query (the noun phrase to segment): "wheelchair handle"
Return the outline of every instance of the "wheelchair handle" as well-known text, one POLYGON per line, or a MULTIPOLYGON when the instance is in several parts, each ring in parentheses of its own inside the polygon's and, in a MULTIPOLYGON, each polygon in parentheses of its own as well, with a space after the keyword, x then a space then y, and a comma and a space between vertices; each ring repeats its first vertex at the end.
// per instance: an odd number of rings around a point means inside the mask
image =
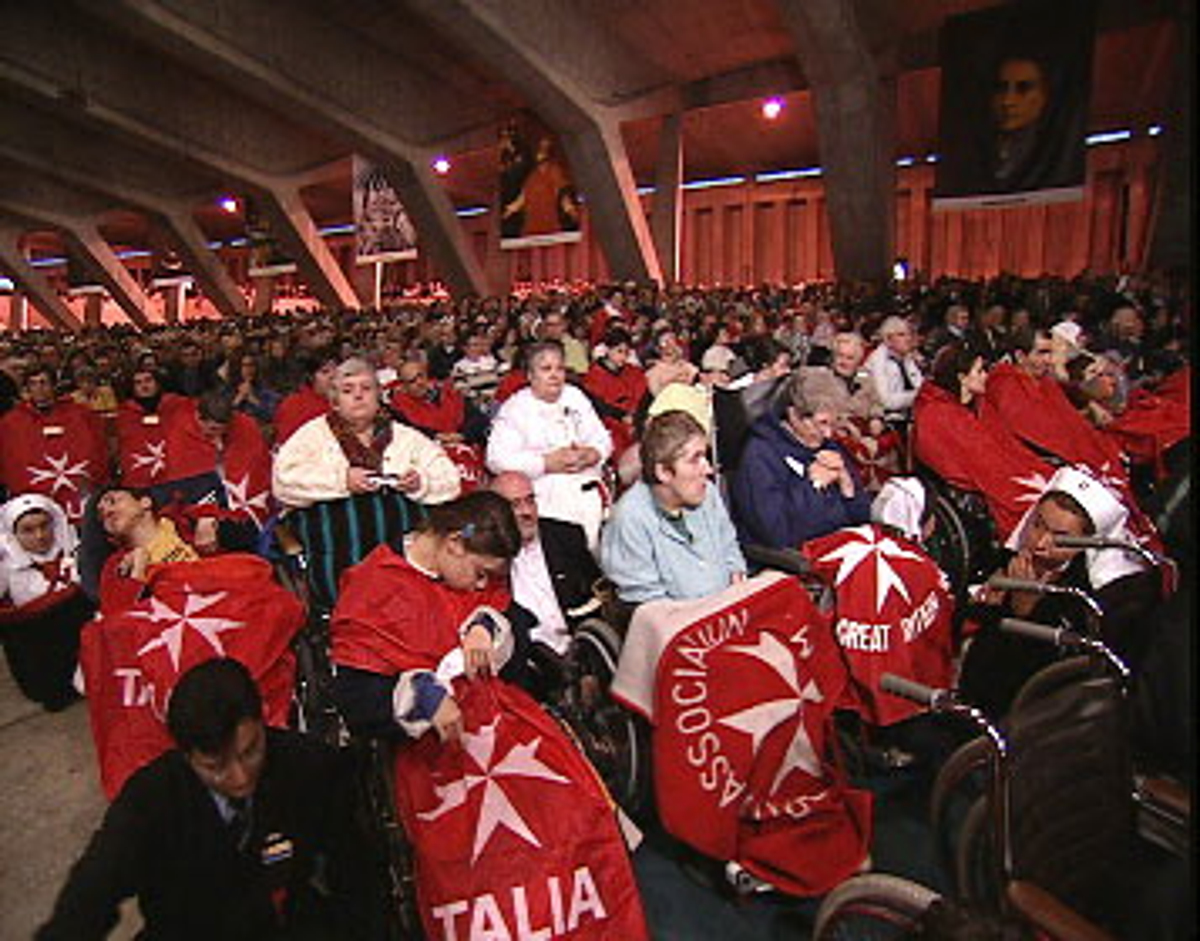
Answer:
POLYGON ((935 710, 947 694, 946 690, 931 687, 913 680, 890 673, 886 673, 881 676, 879 686, 884 691, 935 710))
POLYGON ((1072 536, 1068 535, 1055 535, 1054 542, 1056 547, 1101 550, 1111 549, 1123 551, 1140 557, 1151 567, 1165 566, 1175 569, 1175 562, 1168 557, 1155 552, 1135 542, 1093 535, 1072 536))
POLYGON ((1067 646, 1078 642, 1078 636, 1069 630, 1019 618, 1002 618, 997 625, 1002 632, 1019 635, 1056 646, 1067 646))
POLYGON ((1085 610, 1087 615, 1087 630, 1089 635, 1095 636, 1099 634, 1104 612, 1096 599, 1083 590, 1071 586, 1059 585, 1052 582, 1042 582, 1030 579, 1015 578, 1007 575, 995 574, 988 579, 987 586, 1000 591, 1013 591, 1030 592, 1045 595, 1058 595, 1075 599, 1085 610))

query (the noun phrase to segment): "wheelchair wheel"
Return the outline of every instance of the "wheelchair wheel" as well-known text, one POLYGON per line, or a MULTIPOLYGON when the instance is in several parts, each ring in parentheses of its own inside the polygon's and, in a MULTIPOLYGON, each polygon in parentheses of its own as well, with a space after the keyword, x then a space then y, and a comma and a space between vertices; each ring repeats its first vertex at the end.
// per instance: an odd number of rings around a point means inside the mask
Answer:
POLYGON ((991 756, 989 742, 981 736, 968 741, 951 754, 937 774, 931 789, 929 814, 939 859, 947 872, 954 872, 955 849, 961 830, 961 822, 971 802, 984 792, 985 785, 976 778, 982 772, 986 772, 991 756))
POLYGON ((987 796, 980 796, 972 805, 960 827, 955 864, 955 878, 958 897, 978 908, 996 911, 1000 905, 1000 891, 992 840, 990 807, 987 796))
POLYGON ((882 941, 911 937, 926 909, 941 896, 934 890, 903 878, 884 874, 870 873, 850 878, 827 895, 818 911, 812 937, 813 941, 882 941))
POLYGON ((933 513, 936 524, 933 532, 926 545, 928 552, 947 576, 956 596, 965 590, 970 578, 974 559, 970 540, 966 528, 958 511, 950 500, 938 492, 935 497, 933 513))
POLYGON ((313 736, 336 747, 346 743, 347 733, 341 718, 334 705, 332 693, 332 669, 327 652, 327 625, 319 615, 315 620, 310 620, 292 642, 296 660, 296 679, 291 724, 296 730, 313 736))
POLYGON ((632 817, 637 817, 645 809, 649 795, 649 770, 646 731, 638 717, 611 699, 608 692, 616 671, 620 640, 615 630, 605 622, 590 618, 576 628, 569 656, 569 680, 558 702, 551 707, 569 726, 614 799, 632 817))

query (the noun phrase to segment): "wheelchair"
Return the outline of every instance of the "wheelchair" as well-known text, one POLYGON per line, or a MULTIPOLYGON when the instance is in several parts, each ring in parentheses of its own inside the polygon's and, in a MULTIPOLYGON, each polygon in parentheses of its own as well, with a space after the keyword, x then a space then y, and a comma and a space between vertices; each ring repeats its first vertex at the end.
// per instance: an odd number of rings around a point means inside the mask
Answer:
MULTIPOLYGON (((297 661, 294 724, 300 730, 354 751, 359 763, 359 812, 374 856, 384 903, 378 934, 389 941, 423 936, 416 908, 412 853, 395 809, 392 742, 351 734, 333 699, 334 670, 330 658, 330 626, 341 574, 383 543, 400 550, 403 538, 425 517, 425 509, 402 494, 386 489, 293 511, 276 527, 277 573, 282 582, 305 601, 309 617, 294 645, 297 661)), ((539 644, 531 644, 529 667, 545 697, 543 704, 594 767, 615 802, 633 816, 645 800, 648 765, 642 733, 632 715, 621 709, 607 696, 620 646, 620 633, 596 614, 612 607, 601 598, 571 619, 571 645, 564 657, 539 644)))

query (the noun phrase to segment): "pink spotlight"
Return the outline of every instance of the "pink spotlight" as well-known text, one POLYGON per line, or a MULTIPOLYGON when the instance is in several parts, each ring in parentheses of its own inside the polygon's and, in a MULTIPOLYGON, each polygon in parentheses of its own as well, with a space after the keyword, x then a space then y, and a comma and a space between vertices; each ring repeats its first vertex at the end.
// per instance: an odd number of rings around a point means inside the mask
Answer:
POLYGON ((784 103, 782 98, 774 97, 767 100, 762 104, 761 111, 764 118, 771 121, 776 120, 781 114, 784 107, 784 103))
POLYGON ((435 159, 432 164, 433 170, 439 175, 447 175, 451 168, 451 161, 447 158, 442 156, 435 159))
POLYGON ((227 196, 219 200, 219 206, 226 214, 236 214, 240 208, 236 198, 227 196))

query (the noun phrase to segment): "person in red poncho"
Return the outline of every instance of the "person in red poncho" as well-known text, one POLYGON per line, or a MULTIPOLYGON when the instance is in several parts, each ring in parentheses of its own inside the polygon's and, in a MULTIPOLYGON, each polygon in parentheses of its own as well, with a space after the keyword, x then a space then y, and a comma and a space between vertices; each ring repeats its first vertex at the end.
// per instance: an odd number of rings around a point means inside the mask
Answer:
POLYGON ((106 482, 109 476, 107 448, 100 420, 92 410, 73 401, 56 397, 52 371, 48 366, 34 365, 25 374, 25 400, 0 417, 0 483, 11 497, 32 491, 51 497, 63 508, 71 522, 77 522, 82 516, 84 502, 89 492, 106 482))
POLYGON ((1014 435, 1027 445, 1068 463, 1082 463, 1103 474, 1123 477, 1120 450, 1087 422, 1073 406, 1063 389, 1053 376, 1053 339, 1047 330, 1026 329, 1013 336, 1011 346, 1016 362, 997 364, 988 375, 986 390, 980 409, 980 418, 1014 435))
POLYGON ((618 457, 635 442, 634 418, 648 396, 648 389, 645 373, 637 366, 628 361, 633 347, 629 333, 623 327, 613 327, 603 336, 604 354, 592 363, 584 379, 583 387, 591 398, 594 406, 613 439, 613 455, 618 457))
POLYGON ((119 404, 116 421, 117 456, 120 479, 123 485, 138 488, 150 487, 165 480, 166 471, 166 441, 167 431, 179 410, 189 404, 187 397, 164 391, 161 379, 153 369, 139 367, 133 372, 131 395, 119 404))
POLYGON ((461 715, 451 691, 451 678, 463 674, 469 679, 499 671, 503 678, 510 657, 515 669, 524 656, 512 657, 518 638, 505 612, 511 602, 506 579, 500 583, 521 547, 520 533, 508 502, 497 494, 479 490, 456 500, 429 508, 429 517, 404 541, 403 556, 384 544, 344 574, 331 625, 331 658, 337 667, 334 695, 352 733, 368 735, 418 737, 432 728, 442 740, 457 740, 462 732, 461 715))
POLYGON ((338 361, 336 354, 330 347, 307 352, 301 356, 307 381, 298 389, 284 398, 276 410, 274 417, 274 446, 279 447, 300 427, 310 420, 329 412, 331 407, 330 394, 338 361))
POLYGON ((953 487, 981 494, 1002 539, 1009 535, 1051 475, 1054 469, 1014 437, 980 419, 976 410, 985 393, 988 374, 982 355, 964 344, 950 344, 936 356, 929 382, 923 382, 914 404, 914 451, 916 459, 953 487))

